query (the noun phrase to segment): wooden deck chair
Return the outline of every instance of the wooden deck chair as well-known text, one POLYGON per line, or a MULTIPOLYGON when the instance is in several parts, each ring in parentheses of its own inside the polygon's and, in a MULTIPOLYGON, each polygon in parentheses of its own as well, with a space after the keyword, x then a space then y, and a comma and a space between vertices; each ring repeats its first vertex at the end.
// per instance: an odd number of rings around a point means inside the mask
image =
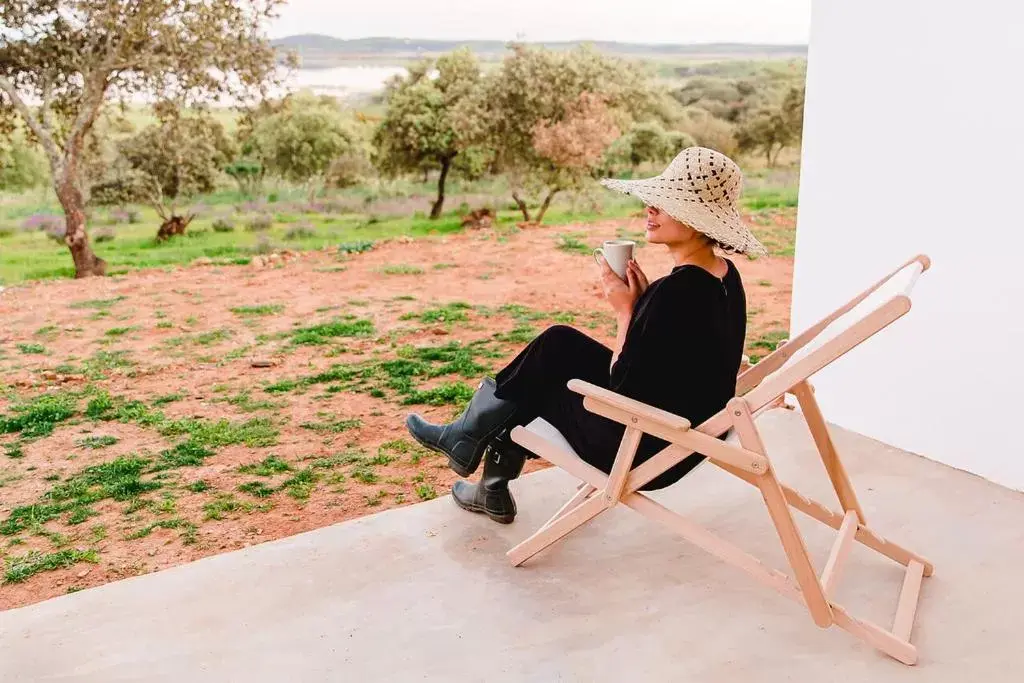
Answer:
POLYGON ((705 550, 807 607, 815 624, 823 628, 836 625, 906 665, 915 664, 918 654, 910 639, 923 576, 931 576, 934 567, 928 560, 879 535, 869 527, 850 481, 833 444, 808 378, 910 311, 910 292, 931 261, 923 254, 912 259, 860 295, 772 353, 738 377, 736 397, 721 411, 696 428, 683 418, 579 380, 569 381, 569 388, 583 395, 585 408, 626 426, 611 472, 607 475, 580 459, 552 426, 540 420, 512 431, 513 440, 581 480, 577 493, 538 531, 506 553, 516 567, 619 502, 668 527, 705 550), (765 567, 758 559, 648 497, 638 489, 696 451, 719 468, 759 488, 794 576, 765 567), (776 476, 753 418, 789 393, 796 397, 843 511, 834 511, 784 485, 776 476), (843 566, 854 540, 907 567, 892 626, 888 629, 854 617, 832 598, 843 566), (839 532, 821 573, 816 571, 790 510, 795 508, 839 532), (669 446, 634 468, 633 461, 640 439, 645 432, 669 442, 669 446), (717 438, 733 427, 739 442, 717 438))

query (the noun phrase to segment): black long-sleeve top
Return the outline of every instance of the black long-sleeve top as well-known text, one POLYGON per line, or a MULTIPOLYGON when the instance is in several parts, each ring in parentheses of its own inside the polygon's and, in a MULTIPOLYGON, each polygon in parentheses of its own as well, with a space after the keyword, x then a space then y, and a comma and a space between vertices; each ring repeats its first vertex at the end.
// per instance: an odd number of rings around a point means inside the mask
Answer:
MULTIPOLYGON (((703 268, 691 265, 676 266, 669 275, 652 282, 635 304, 621 353, 611 369, 610 388, 619 393, 686 418, 696 426, 720 411, 735 394, 737 376, 742 355, 746 330, 746 299, 740 275, 733 262, 727 259, 727 274, 720 279, 703 268)), ((646 435, 640 449, 640 455, 649 455, 666 445, 662 441, 646 435)))

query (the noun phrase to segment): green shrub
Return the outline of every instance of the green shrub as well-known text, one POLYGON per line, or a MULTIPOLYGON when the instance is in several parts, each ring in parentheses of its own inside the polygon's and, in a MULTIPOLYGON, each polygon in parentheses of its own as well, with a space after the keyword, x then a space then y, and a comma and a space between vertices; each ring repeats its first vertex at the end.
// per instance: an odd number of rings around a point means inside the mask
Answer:
POLYGON ((264 232, 271 229, 273 226, 273 217, 268 214, 260 214, 249 219, 247 226, 247 230, 251 232, 264 232))
POLYGON ((219 217, 212 223, 212 227, 215 232, 224 233, 233 232, 235 229, 235 222, 229 218, 223 217, 219 217))

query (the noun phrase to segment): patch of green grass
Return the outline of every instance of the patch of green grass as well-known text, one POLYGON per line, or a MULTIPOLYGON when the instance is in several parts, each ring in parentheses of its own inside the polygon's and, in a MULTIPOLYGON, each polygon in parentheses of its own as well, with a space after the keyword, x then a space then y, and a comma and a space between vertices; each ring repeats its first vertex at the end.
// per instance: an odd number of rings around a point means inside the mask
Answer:
POLYGON ((433 499, 437 497, 437 493, 432 485, 425 483, 420 483, 415 488, 415 492, 421 500, 425 501, 433 499))
POLYGON ((453 263, 437 263, 433 265, 433 269, 438 270, 443 270, 453 268, 457 268, 459 264, 453 263))
POLYGON ((260 462, 243 465, 236 468, 239 473, 266 477, 285 472, 292 471, 293 468, 291 464, 274 455, 270 455, 260 462))
POLYGON ((366 484, 376 484, 379 478, 378 476, 371 466, 365 463, 360 463, 349 472, 349 476, 357 481, 366 484))
POLYGON ((362 253, 371 250, 374 246, 374 242, 370 241, 354 241, 352 242, 344 242, 338 245, 337 250, 339 254, 345 254, 362 253))
POLYGON ((57 338, 59 329, 56 325, 48 325, 38 329, 34 332, 34 336, 40 337, 51 341, 57 338))
POLYGON ((200 479, 193 482, 185 486, 186 490, 195 493, 201 493, 211 489, 212 487, 209 483, 204 480, 200 479))
POLYGON ((232 335, 232 331, 228 329, 220 329, 198 334, 194 338, 194 343, 201 346, 209 346, 229 339, 232 335))
POLYGON ((264 482, 258 481, 251 481, 238 486, 237 490, 254 496, 259 498, 268 497, 274 493, 277 489, 267 486, 264 482))
POLYGON ((165 405, 179 401, 185 398, 186 394, 180 392, 176 393, 168 394, 156 397, 152 400, 152 404, 155 406, 165 405))
POLYGON ((119 439, 115 437, 107 435, 101 435, 99 436, 88 436, 78 440, 75 443, 76 446, 93 450, 100 449, 117 444, 119 439))
POLYGON ((499 313, 507 315, 513 318, 519 323, 526 323, 541 320, 549 317, 547 313, 531 309, 528 307, 518 304, 505 304, 497 309, 499 313))
POLYGON ((154 530, 159 528, 166 529, 179 529, 183 530, 181 538, 187 545, 195 541, 195 535, 198 529, 195 524, 184 519, 176 517, 176 518, 155 521, 126 536, 126 540, 135 540, 149 536, 154 530))
POLYGON ((15 346, 23 355, 32 355, 45 354, 47 349, 42 344, 34 343, 19 343, 15 346))
POLYGON ((385 275, 419 275, 425 273, 422 267, 405 264, 390 264, 380 268, 378 272, 385 275))
POLYGON ((451 323, 464 321, 468 320, 467 311, 473 309, 469 303, 455 301, 441 306, 428 309, 418 313, 412 313, 404 315, 400 318, 403 320, 415 319, 427 324, 442 323, 451 323))
POLYGON ((69 506, 57 503, 50 503, 44 502, 23 506, 14 507, 5 521, 0 522, 0 534, 10 536, 32 527, 39 525, 56 518, 68 510, 69 506))
POLYGON ((214 421, 190 418, 180 420, 166 421, 158 428, 164 436, 189 435, 189 441, 198 446, 213 448, 231 445, 242 444, 251 448, 276 445, 279 431, 269 418, 256 418, 240 423, 231 422, 225 419, 214 421))
POLYGON ((331 469, 346 464, 361 463, 365 461, 365 455, 360 451, 355 450, 345 452, 340 454, 323 458, 314 459, 310 466, 317 469, 331 469))
POLYGON ((133 455, 119 457, 114 460, 88 467, 51 488, 36 503, 13 508, 6 519, 0 523, 0 534, 11 536, 27 528, 31 528, 56 518, 68 511, 72 513, 70 523, 79 523, 94 514, 88 508, 93 503, 110 498, 119 501, 137 499, 141 494, 160 488, 160 482, 140 478, 151 461, 133 455))
POLYGON ((93 420, 112 421, 118 421, 124 423, 136 423, 142 426, 153 426, 160 425, 165 419, 163 413, 152 410, 141 401, 128 399, 118 396, 111 396, 106 390, 98 390, 86 405, 85 416, 93 420))
POLYGON ((285 491, 288 495, 297 500, 303 501, 307 500, 320 478, 320 474, 310 467, 297 472, 294 476, 285 481, 281 485, 281 489, 285 491))
POLYGON ((109 299, 105 299, 85 300, 69 304, 69 308, 76 309, 84 309, 107 310, 117 303, 126 299, 126 296, 117 296, 109 299))
POLYGON ((402 400, 403 405, 419 405, 423 404, 437 406, 447 405, 464 406, 473 397, 474 389, 462 382, 453 382, 439 385, 430 389, 414 391, 402 400))
POLYGON ((36 438, 46 436, 52 433, 57 424, 67 420, 75 415, 77 406, 77 397, 69 392, 58 392, 38 396, 25 403, 18 403, 11 406, 11 414, 7 416, 0 416, 0 433, 20 433, 25 438, 36 438))
POLYGON ((387 449, 379 447, 376 455, 368 460, 367 463, 371 465, 387 465, 399 458, 395 455, 394 455, 387 449))
POLYGON ((524 344, 530 342, 537 336, 537 332, 533 326, 526 324, 518 324, 513 330, 503 333, 495 333, 494 338, 500 341, 508 343, 524 344))
POLYGON ((170 514, 175 512, 177 508, 176 505, 176 498, 171 494, 165 493, 159 502, 154 505, 154 511, 160 514, 170 514))
POLYGON ((213 452, 196 441, 189 439, 161 452, 151 471, 156 472, 182 467, 201 466, 207 457, 213 456, 213 452))
POLYGON ((568 312, 560 312, 552 315, 552 319, 557 323, 568 325, 571 325, 575 322, 576 318, 575 314, 568 312))
POLYGON ((764 334, 749 344, 749 355, 752 361, 755 362, 765 355, 769 354, 777 349, 780 342, 788 338, 789 334, 786 330, 773 330, 764 334))
POLYGON ((16 583, 24 581, 40 572, 66 568, 81 562, 97 563, 99 559, 98 554, 95 550, 64 549, 47 555, 37 551, 31 551, 25 555, 7 558, 4 579, 4 583, 16 583))
POLYGON ((157 481, 143 480, 141 476, 150 464, 150 460, 133 455, 119 457, 111 461, 87 467, 61 484, 57 485, 46 494, 46 498, 55 502, 73 501, 78 505, 90 503, 109 498, 119 501, 129 500, 149 491, 159 489, 162 485, 157 481))
POLYGON ((104 334, 108 337, 114 338, 123 336, 137 330, 139 328, 136 326, 131 326, 127 327, 117 327, 108 329, 104 334))
POLYGON ((434 405, 447 404, 443 398, 446 393, 456 392, 461 396, 465 391, 448 387, 417 394, 416 380, 452 375, 475 378, 488 371, 489 367, 479 362, 479 358, 497 358, 502 354, 483 341, 464 345, 456 341, 440 346, 402 347, 397 350, 397 358, 374 359, 359 363, 334 365, 327 370, 312 376, 282 380, 264 388, 269 393, 282 393, 322 383, 332 384, 331 391, 353 391, 385 399, 391 391, 405 398, 415 395, 417 400, 430 399, 441 402, 434 405))
POLYGON ((204 512, 204 520, 222 520, 226 514, 240 511, 247 512, 252 510, 253 506, 238 500, 231 494, 220 494, 215 499, 204 504, 203 508, 204 512))
POLYGON ((314 431, 338 433, 357 428, 362 427, 362 421, 358 419, 351 419, 347 420, 336 420, 332 422, 310 422, 302 423, 300 427, 314 431))
POLYGON ((760 211, 765 209, 788 208, 794 208, 798 206, 798 189, 795 185, 791 187, 769 189, 765 188, 750 188, 742 194, 741 205, 749 211, 760 211))
POLYGON ((13 442, 4 445, 4 452, 5 456, 14 459, 19 459, 24 457, 24 453, 20 442, 13 442))
POLYGON ((365 503, 368 507, 374 507, 379 505, 383 502, 383 498, 386 496, 386 492, 383 490, 378 490, 371 496, 369 495, 364 497, 365 503))
POLYGON ((88 378, 94 380, 106 378, 106 373, 112 370, 119 370, 132 368, 135 364, 128 356, 127 351, 115 351, 111 352, 103 351, 98 351, 89 359, 83 362, 83 370, 88 378))
POLYGON ((230 312, 242 317, 254 317, 275 315, 281 313, 284 309, 283 304, 264 304, 260 305, 242 306, 230 308, 230 312))
POLYGON ((284 402, 267 400, 261 401, 256 400, 251 397, 250 391, 246 389, 231 397, 225 400, 230 404, 235 406, 245 412, 254 412, 260 410, 276 410, 286 405, 284 402))
POLYGON ((71 512, 67 519, 67 524, 74 525, 80 524, 92 517, 97 516, 100 514, 91 508, 84 506, 78 506, 71 509, 71 512))
POLYGON ((557 246, 558 249, 571 253, 590 256, 593 252, 593 248, 579 239, 580 235, 570 234, 559 235, 557 246))
POLYGON ((353 316, 348 316, 344 319, 296 329, 291 332, 291 343, 301 345, 318 345, 327 344, 332 339, 340 337, 364 337, 371 336, 374 332, 374 326, 372 320, 358 319, 353 316))

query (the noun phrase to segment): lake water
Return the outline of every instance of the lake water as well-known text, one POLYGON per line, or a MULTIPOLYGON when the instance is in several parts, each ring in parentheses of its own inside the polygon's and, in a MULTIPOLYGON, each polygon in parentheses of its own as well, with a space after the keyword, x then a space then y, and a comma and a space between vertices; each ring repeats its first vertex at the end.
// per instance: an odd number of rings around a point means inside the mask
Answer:
POLYGON ((308 89, 317 94, 325 94, 340 97, 372 93, 382 89, 386 80, 395 74, 406 74, 406 69, 402 67, 370 66, 345 66, 320 69, 298 69, 293 71, 286 80, 287 87, 294 90, 308 89))

